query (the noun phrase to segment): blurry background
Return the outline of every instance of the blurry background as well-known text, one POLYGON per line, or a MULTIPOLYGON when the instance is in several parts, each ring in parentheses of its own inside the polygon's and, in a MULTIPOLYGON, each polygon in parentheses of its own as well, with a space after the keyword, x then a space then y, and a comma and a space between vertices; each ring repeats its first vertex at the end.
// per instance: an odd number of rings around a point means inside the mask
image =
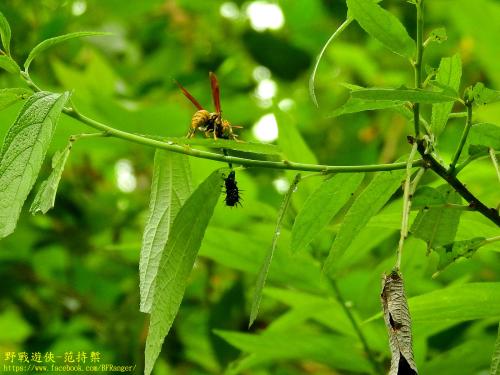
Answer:
MULTIPOLYGON (((112 32, 114 36, 73 40, 43 53, 31 66, 31 76, 44 90, 73 90, 72 101, 81 112, 121 130, 163 136, 185 136, 195 109, 171 81, 176 78, 209 110, 213 109, 207 72, 216 71, 221 85, 221 100, 225 118, 244 127, 239 136, 244 140, 274 142, 279 137, 276 116, 287 127, 297 128, 310 149, 277 140, 290 160, 328 164, 362 164, 393 161, 408 151, 406 137, 413 129, 400 114, 390 111, 369 112, 332 118, 327 116, 349 96, 341 83, 348 82, 364 86, 394 87, 413 84, 412 66, 371 39, 354 23, 327 51, 317 72, 316 93, 321 108, 316 109, 308 94, 308 79, 318 52, 347 14, 344 0, 227 1, 157 0, 128 1, 114 0, 40 1, 2 0, 0 9, 11 23, 13 56, 21 63, 39 41, 65 33, 84 30, 112 32)), ((148 319, 138 311, 138 264, 141 236, 147 211, 154 150, 110 138, 76 141, 65 170, 54 209, 42 217, 23 213, 15 233, 0 242, 0 351, 54 352, 99 351, 104 362, 142 365, 148 319)), ((238 184, 243 191, 243 208, 229 209, 220 203, 210 225, 176 322, 166 341, 155 374, 218 374, 244 355, 211 332, 216 329, 246 332, 255 275, 271 241, 280 200, 293 174, 278 171, 250 169, 238 172, 238 184)), ((321 262, 330 246, 335 223, 311 246, 311 251, 292 257, 288 255, 289 229, 308 192, 321 182, 318 177, 301 186, 283 231, 269 281, 256 330, 294 327, 286 342, 298 346, 300 333, 339 333, 329 325, 328 312, 306 311, 318 296, 329 298, 319 280, 321 262)), ((427 2, 426 30, 445 25, 449 38, 444 44, 433 44, 426 50, 425 63, 436 68, 441 57, 461 53, 464 71, 461 90, 479 80, 493 88, 500 89, 500 43, 500 1, 488 0, 442 0, 427 2)), ((339 286, 363 320, 379 312, 380 275, 391 268, 400 219, 400 204, 395 203, 376 218, 353 247, 339 286)), ((488 367, 496 327, 494 321, 455 324, 420 333, 415 351, 422 374, 471 374, 488 367)), ((403 271, 410 297, 456 282, 499 280, 498 244, 485 247, 470 261, 451 266, 438 280, 432 280, 432 258, 425 257, 425 243, 410 238, 403 271)), ((294 355, 293 349, 247 365, 247 374, 318 374, 363 373, 354 356, 342 365, 312 349, 294 355)), ((478 161, 461 175, 469 188, 490 205, 498 204, 498 187, 492 164, 478 161)), ((49 155, 64 147, 70 135, 93 131, 63 115, 49 155)), ((414 35, 414 6, 403 1, 387 0, 382 3, 404 22, 410 34, 414 35)), ((461 132, 463 120, 453 120, 440 141, 443 159, 448 161, 461 132)), ((198 184, 220 164, 191 157, 194 182, 198 184)), ((1 139, 21 108, 21 104, 0 112, 0 135, 1 139)), ((372 325, 381 355, 388 355, 387 339, 380 319, 372 325)), ((499 123, 500 105, 480 109, 475 120, 499 123)), ((0 87, 24 87, 20 80, 1 72, 0 87)), ((470 228, 463 224, 457 237, 470 238, 470 228)), ((47 157, 41 178, 49 174, 50 164, 47 157)), ((437 185, 442 183, 430 175, 426 177, 437 185)), ((485 230, 496 231, 485 221, 485 230)))

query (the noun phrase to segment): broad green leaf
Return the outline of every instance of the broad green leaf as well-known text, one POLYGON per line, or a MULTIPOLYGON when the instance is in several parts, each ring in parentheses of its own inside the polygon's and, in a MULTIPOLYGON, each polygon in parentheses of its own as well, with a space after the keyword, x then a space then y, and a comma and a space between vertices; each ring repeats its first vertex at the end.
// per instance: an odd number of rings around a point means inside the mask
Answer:
POLYGON ((489 375, 499 375, 500 373, 500 325, 499 323, 498 330, 497 338, 496 340, 494 350, 492 357, 490 371, 489 375))
POLYGON ((0 89, 0 110, 2 110, 17 102, 18 101, 28 99, 32 95, 32 91, 27 89, 21 88, 7 88, 5 89, 0 89))
POLYGON ((464 95, 466 99, 473 102, 473 104, 479 105, 483 105, 490 104, 495 102, 500 101, 500 91, 494 90, 487 88, 483 83, 478 82, 471 88, 467 89, 465 95, 464 95))
POLYGON ((365 88, 363 89, 353 90, 351 93, 352 98, 364 100, 379 101, 394 101, 394 100, 428 104, 446 102, 458 100, 458 98, 449 92, 430 91, 421 89, 411 89, 407 88, 397 89, 375 88, 365 88))
POLYGON ((404 169, 399 171, 379 172, 370 183, 360 194, 347 212, 336 236, 327 259, 324 266, 324 271, 331 275, 335 274, 338 271, 337 264, 346 250, 370 219, 374 215, 383 207, 400 186, 406 172, 404 169))
POLYGON ((59 183, 67 160, 69 156, 72 146, 72 141, 61 151, 57 151, 52 158, 52 171, 50 175, 40 186, 30 208, 30 212, 33 214, 40 212, 44 214, 49 210, 54 207, 55 200, 59 183))
MULTIPOLYGON (((256 360, 251 362, 253 366, 265 363, 274 363, 285 360, 311 360, 329 365, 338 369, 355 372, 370 372, 372 368, 356 341, 351 338, 330 334, 303 333, 292 330, 285 332, 266 332, 260 335, 228 331, 215 330, 216 334, 234 346, 246 353, 252 353, 256 360)), ((251 366, 240 365, 238 370, 243 371, 251 366)))
POLYGON ((41 42, 32 49, 27 58, 24 64, 25 71, 28 71, 30 65, 33 60, 41 53, 51 47, 62 42, 73 39, 78 38, 92 36, 107 36, 112 34, 104 32, 86 32, 77 32, 66 34, 45 40, 41 42))
POLYGON ((177 214, 192 190, 191 173, 187 156, 158 149, 155 154, 149 206, 149 213, 143 234, 139 267, 140 273, 140 292, 141 298, 140 311, 150 313, 154 292, 154 288, 161 256, 167 242, 171 226, 177 214))
POLYGON ((17 344, 22 344, 33 332, 33 327, 27 322, 20 311, 16 308, 8 305, 4 307, 0 313, 0 345, 7 346, 17 344))
POLYGON ((500 316, 500 282, 485 282, 483 283, 471 283, 451 286, 447 288, 438 290, 411 298, 409 300, 411 316, 414 323, 421 322, 431 322, 462 321, 500 316))
POLYGON ((491 351, 494 341, 490 335, 483 334, 480 338, 468 337, 464 340, 457 340, 451 349, 443 352, 439 352, 424 364, 420 369, 422 374, 456 375, 461 374, 486 374, 485 370, 487 367, 491 358, 491 351))
MULTIPOLYGON (((446 85, 457 91, 459 90, 462 71, 462 66, 461 59, 459 54, 455 54, 454 56, 445 58, 441 60, 436 78, 436 82, 446 85)), ((431 120, 431 128, 437 137, 443 130, 448 120, 448 117, 453 107, 453 102, 433 104, 431 120)))
MULTIPOLYGON (((296 121, 293 117, 277 108, 275 108, 274 113, 277 123, 279 135, 277 142, 284 156, 285 160, 304 163, 317 164, 317 159, 315 155, 304 139, 297 127, 296 121)), ((293 203, 296 204, 300 204, 304 202, 312 191, 313 187, 313 181, 309 180, 303 180, 298 191, 294 194, 293 203)), ((284 174, 291 180, 295 174, 294 171, 288 171, 284 174)))
MULTIPOLYGON (((287 312, 275 320, 265 329, 276 331, 285 331, 295 328, 302 323, 308 321, 313 320, 343 335, 359 340, 359 337, 353 325, 340 302, 335 299, 310 293, 288 289, 266 288, 263 294, 291 307, 287 312)), ((384 327, 375 325, 363 325, 363 332, 369 346, 375 350, 383 352, 387 351, 386 343, 380 340, 381 334, 384 334, 384 327)), ((351 312, 358 324, 362 324, 354 307, 352 307, 351 312)))
POLYGON ((431 31, 431 33, 429 35, 429 41, 439 43, 439 44, 442 43, 447 40, 447 35, 446 30, 444 27, 440 27, 431 31))
POLYGON ((494 124, 486 123, 480 123, 478 124, 474 124, 470 129, 467 141, 469 145, 468 150, 468 154, 473 155, 482 152, 487 152, 488 149, 491 148, 495 150, 500 150, 500 126, 494 124))
POLYGON ((298 214, 293 225, 291 248, 292 252, 296 252, 306 247, 326 226, 346 203, 356 191, 364 177, 364 173, 347 173, 345 174, 338 174, 324 181, 309 197, 306 201, 304 206, 298 214))
POLYGON ((481 246, 486 244, 484 237, 477 237, 472 239, 462 241, 458 241, 442 246, 437 246, 434 250, 439 256, 439 262, 437 268, 437 272, 433 275, 436 276, 443 270, 458 259, 463 257, 466 258, 471 258, 475 253, 481 246))
POLYGON ((233 140, 219 139, 215 140, 211 138, 190 138, 190 139, 183 137, 170 137, 168 138, 160 138, 160 140, 173 143, 174 144, 184 145, 201 146, 209 148, 213 148, 231 150, 262 154, 277 155, 282 151, 275 145, 271 144, 248 142, 237 142, 233 140))
POLYGON ((288 160, 293 161, 316 164, 317 162, 316 157, 304 140, 293 121, 293 119, 287 114, 277 109, 275 115, 277 120, 279 135, 277 142, 283 153, 284 153, 288 160))
POLYGON ((0 68, 3 69, 12 74, 17 74, 20 72, 20 68, 16 62, 10 56, 6 55, 0 55, 0 68))
MULTIPOLYGON (((245 231, 224 229, 211 226, 205 237, 200 253, 200 255, 209 258, 226 267, 242 271, 253 275, 257 275, 261 266, 261 260, 265 257, 269 244, 267 239, 272 235, 275 228, 271 225, 260 225, 254 224, 245 231)), ((309 253, 304 252, 292 257, 285 251, 277 251, 274 255, 270 268, 268 279, 275 283, 285 284, 298 289, 312 291, 319 293, 323 290, 320 277, 321 272, 318 264, 309 253)), ((281 232, 278 248, 287 249, 289 234, 284 228, 281 232)))
POLYGON ((155 286, 148 334, 146 342, 145 355, 145 375, 151 374, 154 365, 160 353, 163 342, 171 327, 182 300, 189 275, 192 269, 207 226, 220 195, 220 189, 222 178, 220 170, 216 170, 191 194, 179 211, 172 225, 166 246, 161 256, 155 286))
POLYGON ((253 299, 250 316, 249 327, 251 326, 257 317, 262 297, 262 293, 267 277, 279 236, 280 236, 282 222, 287 209, 290 202, 291 196, 296 189, 302 175, 297 174, 284 197, 279 210, 275 229, 271 246, 268 251, 260 269, 257 279, 253 299))
POLYGON ((46 92, 39 92, 30 97, 23 107, 16 120, 7 133, 1 150, 0 171, 0 239, 13 232, 17 222, 22 206, 34 184, 55 130, 56 124, 64 105, 69 97, 69 93, 58 94, 46 92))
POLYGON ((328 115, 331 117, 335 117, 340 116, 345 114, 358 113, 358 112, 375 110, 384 109, 389 109, 403 106, 406 101, 392 100, 371 100, 355 99, 351 97, 348 101, 328 115))
POLYGON ((360 25, 366 32, 379 41, 393 52, 409 59, 413 58, 416 49, 414 40, 408 34, 406 30, 399 20, 394 15, 387 11, 371 0, 347 0, 349 13, 360 25))
MULTIPOLYGON (((410 232, 415 236, 423 240, 427 243, 428 249, 433 249, 437 246, 445 245, 453 242, 455 238, 461 215, 463 211, 458 209, 442 207, 437 207, 426 209, 424 206, 419 212, 413 223, 410 232)), ((452 188, 446 184, 441 186, 436 190, 442 195, 444 202, 452 204, 461 204, 462 201, 460 195, 452 188)))
POLYGON ((441 192, 434 188, 429 186, 423 186, 420 188, 418 188, 414 195, 413 194, 411 209, 414 210, 418 209, 427 208, 437 205, 443 205, 446 203, 446 199, 441 192))
POLYGON ((10 26, 7 20, 3 14, 4 13, 0 12, 0 37, 2 42, 3 48, 7 55, 10 56, 11 54, 10 49, 11 31, 10 26))

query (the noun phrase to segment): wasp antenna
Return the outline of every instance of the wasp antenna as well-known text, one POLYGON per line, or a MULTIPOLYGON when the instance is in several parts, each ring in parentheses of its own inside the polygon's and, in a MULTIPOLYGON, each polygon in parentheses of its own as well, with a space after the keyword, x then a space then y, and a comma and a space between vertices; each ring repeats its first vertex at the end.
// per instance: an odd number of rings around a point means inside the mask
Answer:
POLYGON ((177 80, 173 79, 174 83, 176 84, 186 97, 189 100, 193 103, 198 110, 202 110, 204 109, 198 101, 180 84, 177 80))

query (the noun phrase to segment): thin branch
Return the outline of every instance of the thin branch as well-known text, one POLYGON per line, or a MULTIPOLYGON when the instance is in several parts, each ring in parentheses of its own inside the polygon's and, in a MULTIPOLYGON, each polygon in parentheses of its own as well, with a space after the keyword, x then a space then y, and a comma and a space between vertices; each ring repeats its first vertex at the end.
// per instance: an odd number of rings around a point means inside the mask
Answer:
POLYGON ((458 146, 452 161, 450 165, 450 173, 453 174, 455 173, 455 168, 462 151, 468 136, 469 131, 472 125, 472 103, 467 102, 469 103, 466 103, 467 111, 467 115, 466 124, 463 132, 458 146))
MULTIPOLYGON (((196 157, 218 161, 226 163, 240 164, 249 167, 259 167, 290 170, 312 171, 333 173, 364 172, 386 171, 402 169, 406 169, 406 163, 402 162, 398 163, 351 166, 336 166, 309 164, 287 161, 288 160, 278 161, 257 160, 220 154, 191 148, 187 146, 172 144, 143 136, 126 132, 116 129, 85 116, 73 109, 64 108, 63 112, 69 116, 96 129, 107 132, 111 136, 127 140, 136 143, 196 157)), ((417 166, 423 165, 420 159, 414 163, 417 166)))
POLYGON ((496 155, 495 150, 491 148, 489 148, 489 154, 496 171, 498 179, 499 179, 500 182, 500 170, 498 162, 496 155))
POLYGON ((495 208, 489 208, 484 204, 469 191, 462 182, 457 179, 456 175, 451 173, 444 167, 430 154, 426 153, 425 145, 423 140, 418 140, 418 150, 424 161, 426 167, 431 169, 438 175, 450 184, 469 204, 469 206, 489 219, 498 226, 500 226, 500 216, 498 212, 495 208))
POLYGON ((458 118, 463 118, 468 116, 467 112, 458 112, 454 113, 450 113, 448 116, 449 119, 458 118))
POLYGON ((377 374, 384 374, 385 372, 381 367, 380 363, 376 359, 374 355, 369 347, 367 340, 362 331, 351 310, 342 295, 335 280, 329 279, 337 299, 340 304, 345 312, 361 342, 370 362, 377 374))
POLYGON ((404 187, 403 206, 402 217, 402 221, 400 233, 400 238, 397 251, 397 259, 395 267, 396 271, 399 271, 401 263, 403 246, 404 242, 408 235, 408 225, 409 217, 411 206, 412 193, 411 192, 412 188, 416 189, 417 184, 415 183, 411 187, 411 177, 413 160, 417 152, 417 143, 414 143, 407 162, 406 177, 404 187))
MULTIPOLYGON (((490 156, 489 152, 484 151, 486 152, 482 152, 478 153, 472 155, 458 166, 455 169, 455 175, 457 175, 470 163, 475 160, 481 159, 490 156)), ((495 156, 496 156, 500 155, 500 152, 495 152, 495 156)))
MULTIPOLYGON (((416 40, 417 48, 417 55, 414 64, 415 84, 415 88, 422 88, 422 64, 424 48, 423 41, 423 29, 424 23, 423 4, 423 0, 420 1, 416 3, 417 15, 417 42, 416 40)), ((420 137, 420 103, 414 103, 413 108, 414 116, 414 120, 415 136, 418 140, 420 137)))
POLYGON ((309 92, 312 99, 316 107, 319 108, 319 105, 316 97, 314 85, 315 83, 315 78, 319 64, 322 58, 322 57, 330 43, 338 37, 349 25, 354 19, 348 16, 346 20, 340 25, 334 33, 333 33, 325 44, 317 57, 313 70, 310 77, 309 84, 309 92))

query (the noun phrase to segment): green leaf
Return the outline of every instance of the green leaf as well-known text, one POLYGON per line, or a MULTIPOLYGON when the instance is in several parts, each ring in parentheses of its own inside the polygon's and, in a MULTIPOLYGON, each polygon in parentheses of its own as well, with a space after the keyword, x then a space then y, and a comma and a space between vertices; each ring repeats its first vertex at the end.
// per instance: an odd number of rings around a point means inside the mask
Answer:
POLYGON ((241 371, 257 364, 270 363, 286 360, 311 360, 329 365, 337 369, 362 373, 371 372, 372 367, 362 352, 356 340, 349 338, 331 334, 302 333, 295 330, 290 330, 286 332, 266 332, 260 335, 228 331, 215 330, 216 334, 234 346, 246 353, 252 353, 256 361, 244 362, 237 369, 241 371))
POLYGON ((201 146, 209 148, 213 148, 231 150, 263 154, 275 155, 280 154, 281 150, 275 145, 271 144, 247 142, 237 142, 233 140, 219 139, 215 140, 211 138, 190 138, 190 139, 183 137, 169 137, 167 138, 160 138, 160 140, 173 143, 174 144, 184 145, 201 146))
POLYGON ((0 89, 0 111, 19 101, 27 99, 32 93, 32 91, 27 89, 21 88, 8 88, 4 89, 0 89))
POLYGON ((483 152, 487 152, 489 148, 496 150, 500 150, 500 126, 494 124, 486 123, 479 123, 472 126, 469 132, 467 143, 469 144, 468 151, 469 154, 472 155, 483 152))
MULTIPOLYGON (((354 338, 359 340, 359 337, 352 323, 346 313, 342 304, 335 299, 327 296, 320 296, 316 294, 303 292, 290 289, 267 288, 263 294, 291 307, 287 312, 276 319, 267 327, 267 331, 274 330, 278 330, 283 331, 296 328, 300 323, 312 320, 340 334, 354 338)), ((380 333, 384 331, 379 326, 371 325, 363 325, 363 333, 370 347, 378 351, 386 351, 386 344, 380 340, 380 333)), ((351 311, 356 321, 361 325, 361 320, 358 319, 356 308, 352 306, 351 311)))
POLYGON ((324 181, 309 197, 306 201, 304 206, 298 214, 293 225, 291 248, 292 252, 296 252, 306 247, 326 226, 346 203, 356 191, 364 177, 364 173, 347 173, 345 174, 338 174, 324 181))
POLYGON ((495 342, 491 336, 484 334, 475 339, 472 335, 465 340, 458 340, 449 351, 438 352, 429 359, 420 369, 422 374, 456 375, 459 374, 486 374, 485 369, 487 368, 490 358, 491 348, 495 342))
POLYGON ((422 322, 431 322, 462 321, 500 316, 500 282, 485 282, 483 283, 472 283, 456 285, 414 297, 409 299, 410 310, 413 323, 422 322))
POLYGON ((3 14, 4 13, 0 12, 0 36, 4 50, 9 57, 11 54, 10 49, 11 31, 10 26, 7 20, 3 14))
POLYGON ((0 68, 3 69, 12 74, 17 74, 20 72, 20 68, 18 65, 10 56, 6 55, 1 55, 0 58, 0 68))
POLYGON ((390 109, 395 107, 399 107, 404 105, 405 101, 395 100, 371 100, 355 99, 351 97, 348 101, 328 115, 331 117, 335 117, 340 116, 345 114, 358 113, 358 112, 375 110, 384 109, 390 109))
POLYGON ((154 288, 161 256, 167 242, 171 226, 177 214, 192 190, 191 173, 187 156, 158 149, 155 154, 149 206, 149 213, 143 235, 139 268, 140 272, 140 292, 141 298, 140 311, 150 313, 154 292, 154 288))
POLYGON ((336 236, 327 259, 324 265, 324 271, 333 276, 338 271, 337 264, 346 250, 370 219, 374 215, 383 207, 400 186, 406 172, 403 169, 398 171, 384 172, 377 173, 373 179, 369 184, 360 194, 347 212, 336 236))
POLYGON ((499 375, 500 373, 500 325, 499 323, 497 338, 495 343, 494 352, 492 356, 492 358, 490 370, 490 375, 499 375))
POLYGON ((69 97, 69 93, 58 94, 46 92, 39 92, 30 97, 23 107, 16 120, 7 133, 1 150, 0 173, 0 238, 4 237, 13 232, 17 222, 22 206, 34 184, 55 130, 56 124, 64 105, 69 97))
POLYGON ((410 89, 406 88, 400 89, 372 88, 365 88, 352 91, 351 96, 356 99, 380 101, 394 100, 428 104, 446 102, 458 100, 458 98, 450 92, 444 91, 440 92, 436 91, 431 91, 420 89, 410 89))
MULTIPOLYGON (((457 231, 461 215, 463 211, 458 209, 442 207, 428 208, 421 209, 414 221, 410 231, 413 235, 423 240, 427 243, 428 249, 433 249, 437 246, 448 244, 453 242, 457 231)), ((436 189, 442 196, 444 202, 452 204, 461 204, 462 201, 459 194, 453 189, 449 185, 445 184, 436 189)))
POLYGON ((500 91, 494 90, 487 88, 483 83, 479 82, 472 87, 466 90, 465 96, 466 100, 471 101, 477 105, 483 105, 490 104, 495 102, 500 101, 500 91))
POLYGON ((51 47, 62 42, 73 39, 78 38, 90 36, 108 36, 112 33, 102 32, 89 32, 85 31, 83 32, 77 32, 66 34, 52 38, 44 40, 34 47, 29 54, 24 64, 25 71, 28 71, 30 65, 33 60, 41 53, 51 47))
POLYGON ((151 374, 154 364, 160 353, 163 342, 171 327, 182 300, 189 275, 192 269, 207 226, 219 197, 222 178, 220 170, 216 170, 191 194, 179 211, 172 225, 167 243, 160 260, 155 288, 145 352, 145 375, 151 374))
MULTIPOLYGON (((224 229, 213 226, 207 232, 204 242, 200 251, 200 255, 209 258, 226 267, 257 275, 261 266, 261 260, 265 257, 269 244, 265 239, 272 235, 275 228, 271 225, 254 225, 246 231, 224 229)), ((292 257, 285 251, 277 251, 271 264, 268 278, 276 283, 285 284, 301 290, 310 290, 318 293, 323 290, 320 281, 321 272, 316 260, 312 258, 310 254, 304 252, 292 257)), ((284 228, 280 234, 281 239, 278 244, 278 248, 287 249, 287 232, 284 228)))
POLYGON ((302 175, 297 174, 284 197, 279 210, 275 229, 271 246, 268 251, 258 274, 254 294, 251 310, 249 324, 250 328, 257 317, 262 297, 262 293, 267 277, 279 236, 280 236, 282 222, 290 201, 292 194, 296 189, 302 175))
POLYGON ((428 39, 432 42, 436 42, 436 43, 440 44, 447 40, 447 35, 446 30, 444 27, 440 27, 431 31, 431 32, 428 39))
MULTIPOLYGON (((454 56, 445 58, 441 60, 436 78, 436 82, 446 85, 457 91, 459 90, 462 72, 462 66, 461 59, 459 54, 455 54, 454 56)), ((448 117, 453 107, 453 101, 451 100, 447 103, 443 103, 433 104, 431 120, 431 128, 437 137, 443 130, 448 120, 448 117)))
POLYGON ((399 20, 393 15, 371 0, 347 0, 347 3, 349 12, 365 31, 383 44, 393 52, 409 59, 413 58, 416 49, 414 40, 408 34, 406 30, 399 20))
POLYGON ((413 210, 425 208, 429 208, 429 206, 438 205, 443 205, 446 203, 446 199, 441 192, 434 188, 429 186, 423 186, 418 188, 413 196, 412 200, 411 209, 413 210))
POLYGON ((30 213, 35 214, 41 211, 44 215, 49 210, 54 207, 55 200, 59 183, 67 160, 69 156, 72 146, 72 141, 61 151, 57 151, 52 158, 52 171, 50 175, 46 180, 42 182, 30 208, 30 213))
POLYGON ((293 121, 294 121, 288 114, 276 109, 275 114, 277 121, 279 134, 278 143, 279 146, 289 161, 299 161, 306 163, 316 164, 317 160, 316 157, 304 140, 293 121))
POLYGON ((0 344, 5 345, 21 344, 33 333, 33 329, 16 307, 11 307, 7 305, 7 306, 3 308, 0 314, 0 344))
POLYGON ((462 241, 458 241, 442 246, 437 246, 434 250, 439 256, 439 262, 437 268, 437 272, 432 276, 436 276, 443 270, 458 259, 463 257, 466 258, 471 258, 479 248, 487 243, 484 237, 478 237, 471 239, 462 241))

